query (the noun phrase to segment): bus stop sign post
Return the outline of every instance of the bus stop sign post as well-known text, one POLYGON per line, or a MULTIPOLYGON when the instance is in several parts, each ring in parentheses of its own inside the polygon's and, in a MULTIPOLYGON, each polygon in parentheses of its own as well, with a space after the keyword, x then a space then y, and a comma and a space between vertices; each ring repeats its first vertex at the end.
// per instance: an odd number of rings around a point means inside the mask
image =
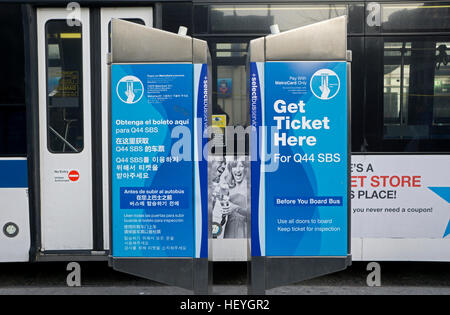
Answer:
POLYGON ((111 152, 110 197, 110 212, 112 253, 110 257, 110 265, 116 270, 164 283, 192 290, 198 294, 210 294, 212 265, 209 261, 210 227, 207 206, 207 162, 202 149, 205 145, 204 128, 208 123, 208 66, 209 54, 206 42, 189 37, 114 19, 112 23, 110 66, 110 144, 111 152))
POLYGON ((339 17, 318 23, 252 40, 249 46, 249 97, 252 129, 251 146, 251 200, 252 206, 249 249, 251 256, 249 264, 249 294, 265 294, 265 290, 342 270, 351 264, 350 245, 350 72, 351 52, 347 51, 347 17, 339 17))

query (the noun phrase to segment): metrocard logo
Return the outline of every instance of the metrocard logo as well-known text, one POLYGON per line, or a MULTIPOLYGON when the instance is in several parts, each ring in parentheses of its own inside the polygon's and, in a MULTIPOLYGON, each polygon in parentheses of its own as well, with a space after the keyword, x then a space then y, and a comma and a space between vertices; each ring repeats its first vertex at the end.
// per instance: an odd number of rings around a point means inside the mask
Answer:
POLYGON ((116 91, 117 95, 121 101, 127 104, 132 104, 136 103, 143 97, 144 91, 144 87, 142 81, 138 78, 134 76, 128 75, 120 79, 116 87, 116 91))
POLYGON ((311 78, 310 83, 310 88, 313 94, 318 98, 323 100, 327 100, 331 99, 336 96, 339 91, 340 87, 340 81, 338 75, 333 71, 329 69, 321 69, 316 71, 311 78))

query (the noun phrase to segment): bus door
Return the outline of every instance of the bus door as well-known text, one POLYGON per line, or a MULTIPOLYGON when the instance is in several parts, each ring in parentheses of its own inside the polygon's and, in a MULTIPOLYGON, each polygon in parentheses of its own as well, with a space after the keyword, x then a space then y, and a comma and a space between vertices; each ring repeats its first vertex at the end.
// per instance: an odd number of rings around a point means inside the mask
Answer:
POLYGON ((77 15, 70 15, 66 8, 37 8, 37 19, 39 132, 40 214, 39 220, 40 242, 38 246, 42 254, 64 253, 74 255, 106 254, 105 250, 109 249, 108 206, 108 164, 107 117, 108 113, 107 100, 107 62, 106 57, 110 44, 110 22, 112 18, 122 18, 134 22, 152 26, 152 8, 139 8, 82 8, 77 11, 77 15))
POLYGON ((81 9, 80 21, 73 21, 71 26, 67 20, 67 11, 63 9, 39 9, 37 13, 39 96, 40 166, 41 190, 41 251, 66 250, 87 250, 93 248, 92 228, 93 224, 92 207, 92 160, 91 109, 89 35, 89 9, 81 9))

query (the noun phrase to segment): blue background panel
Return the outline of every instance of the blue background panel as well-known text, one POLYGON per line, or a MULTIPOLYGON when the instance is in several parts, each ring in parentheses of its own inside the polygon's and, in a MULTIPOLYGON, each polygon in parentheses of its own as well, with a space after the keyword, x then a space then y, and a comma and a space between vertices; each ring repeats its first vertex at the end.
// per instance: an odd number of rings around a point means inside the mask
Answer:
POLYGON ((192 144, 193 109, 193 64, 134 64, 130 65, 112 65, 111 87, 112 95, 111 121, 112 165, 112 209, 113 231, 113 257, 194 257, 193 171, 192 150, 188 154, 187 160, 183 160, 183 156, 171 154, 172 145, 182 137, 186 137, 185 143, 192 144), (174 139, 171 136, 173 129, 180 127, 187 132, 174 139))
POLYGON ((280 156, 285 157, 284 163, 278 160, 278 170, 265 173, 265 198, 266 256, 347 256, 347 179, 348 175, 347 162, 347 62, 266 62, 265 67, 265 125, 270 128, 275 126, 277 136, 296 137, 315 137, 314 145, 302 144, 274 146, 274 138, 269 131, 266 144, 269 152, 278 152, 280 156), (280 113, 275 110, 275 103, 280 100, 286 103, 286 107, 292 103, 298 105, 295 112, 280 113), (286 126, 286 120, 297 121, 295 125, 298 129, 286 126), (274 118, 284 116, 281 127, 274 118), (312 128, 313 120, 318 120, 316 128, 312 128))

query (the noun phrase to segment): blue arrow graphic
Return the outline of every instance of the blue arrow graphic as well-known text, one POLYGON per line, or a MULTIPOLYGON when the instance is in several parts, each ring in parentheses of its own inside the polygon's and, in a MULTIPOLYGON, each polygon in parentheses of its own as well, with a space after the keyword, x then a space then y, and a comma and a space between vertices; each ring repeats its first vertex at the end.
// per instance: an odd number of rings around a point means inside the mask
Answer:
MULTIPOLYGON (((428 187, 428 188, 440 197, 446 201, 450 204, 450 187, 428 187)), ((444 238, 448 235, 450 234, 450 219, 445 230, 443 237, 444 238)))

